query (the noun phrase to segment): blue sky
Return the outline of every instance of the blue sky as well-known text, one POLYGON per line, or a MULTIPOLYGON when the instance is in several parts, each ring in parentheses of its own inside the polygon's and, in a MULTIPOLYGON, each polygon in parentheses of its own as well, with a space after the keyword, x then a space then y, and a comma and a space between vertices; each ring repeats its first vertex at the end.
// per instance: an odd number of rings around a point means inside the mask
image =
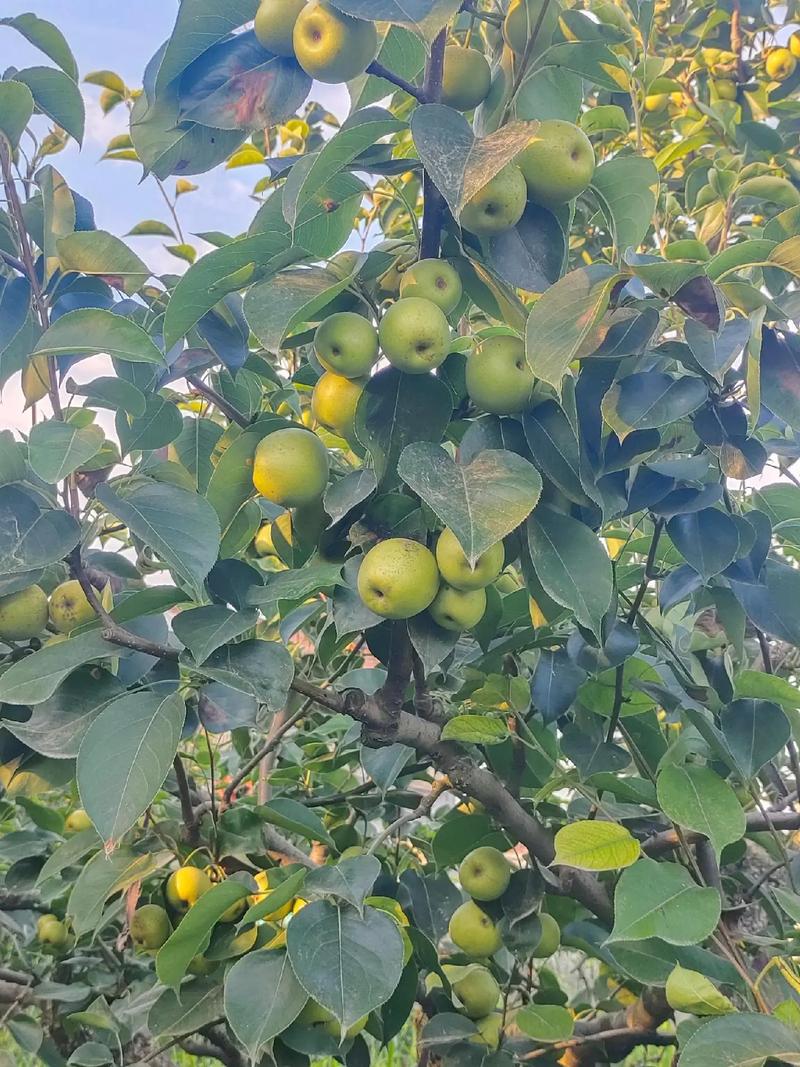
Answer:
MULTIPOLYGON (((30 11, 53 22, 63 31, 76 57, 81 77, 93 70, 110 69, 120 74, 128 85, 138 88, 147 61, 170 32, 178 6, 176 0, 60 0, 0 0, 3 16, 30 11)), ((81 84, 87 110, 86 133, 82 152, 72 141, 66 150, 49 161, 64 174, 69 184, 93 202, 98 226, 123 236, 136 222, 146 218, 170 219, 153 180, 140 183, 141 167, 133 162, 99 161, 109 138, 127 130, 127 111, 121 106, 104 118, 98 104, 99 88, 81 84)), ((181 221, 186 233, 213 229, 236 233, 246 228, 257 207, 248 195, 264 170, 252 167, 229 171, 222 169, 194 178, 201 190, 181 198, 179 205, 181 221)), ((16 31, 0 26, 0 70, 53 63, 28 44, 16 31)), ((181 272, 185 266, 163 249, 161 240, 132 237, 131 244, 155 272, 181 272)), ((342 87, 315 86, 314 96, 341 117, 347 112, 346 94, 342 87)))

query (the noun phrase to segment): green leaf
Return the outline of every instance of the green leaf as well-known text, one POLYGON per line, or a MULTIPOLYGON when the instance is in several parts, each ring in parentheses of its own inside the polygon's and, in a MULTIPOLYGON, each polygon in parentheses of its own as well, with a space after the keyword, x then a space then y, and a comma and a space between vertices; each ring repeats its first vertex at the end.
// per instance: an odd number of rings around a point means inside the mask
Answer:
POLYGON ((735 1007, 727 997, 721 993, 705 975, 677 964, 667 979, 665 990, 667 1001, 674 1010, 701 1016, 723 1015, 736 1011, 735 1007))
POLYGON ((241 919, 240 926, 244 927, 275 912, 294 899, 303 885, 308 873, 307 869, 301 867, 281 882, 262 899, 250 907, 241 919))
POLYGON ((253 19, 258 5, 258 0, 229 0, 222 9, 216 0, 186 0, 179 9, 174 27, 159 67, 154 92, 159 93, 185 70, 193 60, 199 57, 215 43, 253 19))
POLYGON ((508 728, 506 723, 502 720, 485 715, 475 714, 459 714, 448 720, 441 733, 442 740, 448 740, 471 744, 492 745, 500 743, 508 737, 508 728))
POLYGON ((31 13, 25 13, 0 19, 0 25, 4 25, 16 30, 33 45, 54 61, 75 82, 78 78, 78 68, 71 50, 65 37, 54 24, 31 13))
POLYGON ((208 605, 183 611, 173 618, 172 625, 173 631, 182 643, 188 647, 196 664, 202 664, 216 649, 240 636, 255 625, 257 618, 257 612, 236 612, 222 605, 208 605))
POLYGON ((232 1030, 244 1047, 252 1062, 257 1062, 262 1047, 288 1027, 297 1017, 307 1001, 306 991, 296 978, 286 951, 259 951, 247 954, 230 969, 225 982, 225 1013, 232 1030))
POLYGON ((366 907, 362 918, 355 909, 337 906, 326 900, 312 902, 295 915, 287 930, 287 950, 294 972, 308 994, 334 1015, 345 1029, 369 1012, 387 1001, 399 982, 403 967, 403 942, 396 922, 386 914, 371 907, 366 907))
POLYGON ((77 543, 80 536, 80 527, 74 518, 63 511, 52 509, 42 510, 33 498, 16 486, 6 485, 0 488, 0 576, 14 575, 34 570, 54 563, 65 556, 77 543))
POLYGON ((316 321, 320 317, 319 312, 350 284, 352 276, 347 274, 344 278, 330 271, 314 266, 286 270, 263 282, 252 287, 245 296, 243 310, 249 326, 267 350, 277 352, 284 338, 302 323, 316 321))
POLYGON ((127 526, 131 533, 142 540, 191 590, 197 590, 216 560, 219 548, 220 532, 217 516, 209 502, 196 494, 169 484, 137 479, 128 486, 117 485, 123 492, 117 492, 108 485, 99 485, 96 491, 97 500, 127 526))
POLYGON ((73 78, 61 71, 48 67, 33 67, 15 72, 15 80, 26 84, 32 93, 37 108, 49 117, 80 143, 83 138, 85 118, 85 110, 79 88, 73 78))
POLYGON ((787 422, 796 431, 800 430, 800 353, 796 345, 788 340, 780 341, 769 331, 765 331, 761 347, 760 370, 761 398, 764 404, 776 415, 787 422))
POLYGON ((269 803, 258 807, 257 811, 260 817, 266 822, 310 840, 321 840, 332 845, 332 839, 320 817, 315 812, 296 800, 289 797, 277 797, 269 803))
POLYGON ((647 371, 631 374, 614 383, 602 399, 601 408, 604 420, 622 441, 632 431, 659 427, 686 417, 702 405, 708 397, 708 387, 701 379, 685 375, 677 377, 657 371, 647 371))
POLYGON ((156 973, 160 982, 169 987, 177 989, 181 982, 192 959, 203 952, 208 943, 213 927, 230 907, 246 897, 252 891, 242 882, 229 878, 215 885, 197 900, 158 952, 156 958, 156 973))
POLYGON ((48 700, 34 706, 30 717, 25 722, 5 721, 3 725, 21 741, 40 754, 56 759, 72 759, 77 757, 81 742, 90 725, 106 707, 124 693, 124 687, 113 674, 94 667, 85 670, 77 670, 62 682, 48 700))
POLYGON ((670 519, 666 527, 671 540, 688 564, 707 581, 727 568, 737 555, 739 548, 739 533, 736 523, 728 514, 715 508, 705 508, 695 512, 677 515, 670 519))
POLYGON ((83 806, 105 842, 117 842, 136 822, 150 804, 161 787, 173 762, 185 719, 185 704, 179 693, 173 693, 164 698, 154 693, 136 693, 126 695, 111 703, 91 724, 82 742, 77 761, 77 784, 83 806))
POLYGON ((85 384, 74 384, 68 387, 73 394, 88 397, 86 406, 106 408, 116 411, 121 410, 132 416, 142 416, 146 409, 145 395, 136 386, 122 378, 108 376, 96 378, 85 384))
POLYGON ((216 445, 223 433, 223 428, 210 418, 190 418, 184 417, 182 433, 173 441, 172 446, 180 462, 192 477, 198 492, 205 494, 215 469, 211 459, 216 445))
POLYGON ((619 824, 597 820, 582 820, 564 826, 556 833, 555 842, 556 853, 553 864, 562 864, 580 869, 593 871, 614 870, 631 866, 640 857, 640 844, 625 827, 619 824))
POLYGON ((123 413, 118 413, 115 423, 123 456, 135 450, 150 451, 165 447, 180 435, 183 425, 180 413, 175 403, 159 395, 146 398, 144 413, 140 416, 127 416, 123 413))
POLYGON ((601 621, 611 602, 613 583, 611 562, 596 535, 581 522, 546 505, 540 505, 527 520, 527 541, 534 570, 546 593, 558 603, 572 610, 579 622, 598 633, 601 621))
MULTIPOLYGON (((227 645, 217 649, 202 664, 201 674, 221 682, 264 703, 273 710, 279 710, 284 704, 294 672, 293 662, 287 649, 276 642, 257 639, 252 639, 233 645, 227 645)), ((195 664, 188 662, 187 667, 196 669, 195 664)))
POLYGON ((129 295, 136 293, 144 284, 150 275, 149 267, 119 238, 103 230, 77 231, 56 242, 63 271, 75 271, 89 275, 99 275, 108 279, 113 278, 117 287, 129 295))
POLYGON ((781 908, 789 917, 795 923, 800 923, 800 896, 794 893, 776 887, 772 891, 776 901, 781 908))
POLYGON ((465 204, 475 195, 526 147, 540 124, 536 121, 527 122, 521 121, 511 122, 484 138, 476 138, 469 122, 460 112, 441 104, 423 104, 414 110, 411 121, 412 136, 422 162, 457 220, 465 204))
POLYGON ((74 424, 53 419, 40 422, 33 426, 28 439, 29 461, 32 469, 42 480, 50 484, 57 483, 82 466, 99 452, 105 440, 105 435, 99 426, 91 425, 81 428, 74 424))
POLYGON ((657 778, 657 791, 659 803, 667 817, 681 826, 703 834, 707 837, 718 856, 726 845, 738 840, 744 835, 746 828, 745 814, 733 789, 708 767, 694 764, 683 766, 673 764, 665 767, 657 778))
POLYGON ((602 43, 598 41, 578 41, 553 45, 542 54, 538 61, 539 68, 553 67, 565 69, 581 75, 589 81, 612 92, 627 92, 629 88, 629 76, 621 64, 618 56, 602 43))
POLYGON ((85 865, 72 888, 66 908, 67 915, 71 920, 75 934, 79 937, 95 929, 102 916, 105 902, 109 897, 126 889, 135 882, 145 879, 171 858, 170 853, 160 852, 138 853, 129 848, 123 847, 108 855, 101 850, 85 865))
POLYGON ((198 977, 180 987, 179 993, 171 989, 164 990, 150 1009, 147 1020, 147 1029, 154 1035, 160 1037, 171 1037, 194 1033, 203 1027, 219 1020, 223 1015, 223 989, 217 978, 198 977))
POLYGON ((16 151, 21 136, 33 114, 34 102, 30 89, 22 82, 11 80, 0 81, 0 132, 10 144, 12 151, 16 151))
POLYGON ((560 392, 562 380, 571 362, 579 355, 582 345, 607 308, 611 293, 621 276, 608 265, 597 264, 573 271, 546 290, 532 308, 527 320, 525 337, 527 361, 535 375, 560 392))
POLYGON ((136 224, 127 232, 126 236, 162 236, 177 240, 177 236, 171 227, 159 220, 147 219, 136 224))
POLYGON ((383 108, 370 107, 351 113, 336 133, 316 152, 308 155, 294 165, 290 171, 283 190, 282 207, 285 220, 294 229, 302 210, 315 194, 336 174, 345 168, 360 154, 386 136, 404 129, 406 124, 383 108))
POLYGON ((752 1067, 762 1067, 769 1058, 787 1065, 800 1065, 800 1031, 783 1023, 777 1018, 755 1013, 738 1013, 722 1018, 712 1019, 693 1032, 681 1050, 681 1067, 752 1067))
POLYGON ((453 409, 450 390, 440 378, 427 375, 406 375, 390 367, 374 375, 368 382, 359 400, 355 420, 355 436, 371 456, 378 483, 395 482, 399 456, 409 443, 423 441, 437 442, 442 439, 453 409))
POLYGON ((146 332, 134 322, 110 311, 96 308, 84 308, 69 312, 59 318, 42 334, 32 354, 88 356, 103 353, 124 361, 164 364, 164 356, 146 332))
POLYGON ((430 42, 437 32, 448 22, 458 9, 458 0, 376 0, 336 0, 334 7, 354 17, 369 21, 386 22, 406 27, 430 42))
POLYGON ((736 762, 737 768, 745 779, 750 779, 771 759, 781 751, 791 738, 791 725, 782 708, 776 703, 766 700, 739 698, 728 704, 720 714, 720 725, 728 747, 736 762))
POLYGON ((716 889, 698 887, 689 872, 679 864, 643 858, 622 873, 616 887, 614 900, 615 914, 614 928, 607 942, 642 940, 655 937, 674 945, 696 945, 710 935, 719 921, 721 905, 720 896, 716 889))
POLYGON ((580 126, 589 136, 601 132, 610 131, 627 134, 629 130, 629 120, 623 108, 617 105, 610 104, 606 105, 597 105, 580 115, 580 126))
POLYGON ((735 694, 736 698, 752 698, 759 700, 771 701, 788 708, 795 708, 800 707, 800 690, 781 677, 754 670, 744 670, 737 675, 734 682, 735 694))
POLYGON ((71 836, 56 848, 40 870, 35 883, 36 887, 53 878, 57 878, 66 868, 78 865, 89 853, 97 851, 101 844, 101 840, 95 829, 90 827, 71 836))
POLYGON ((515 1022, 526 1035, 539 1042, 554 1042, 568 1039, 572 1036, 574 1028, 573 1016, 569 1010, 559 1005, 528 1003, 515 1015, 515 1022))
POLYGON ((466 465, 456 464, 440 445, 418 440, 405 448, 398 463, 398 473, 403 480, 453 532, 473 566, 480 555, 496 544, 520 525, 536 506, 542 487, 541 477, 535 467, 524 458, 511 451, 488 449, 479 453, 466 465))
POLYGON ((628 247, 637 248, 643 240, 651 224, 659 188, 658 170, 650 159, 639 155, 623 156, 619 155, 601 164, 595 171, 591 187, 599 201, 612 233, 617 256, 621 256, 628 247))
POLYGON ((92 630, 53 644, 45 646, 35 653, 16 662, 0 677, 0 701, 15 704, 39 705, 52 696, 62 681, 77 668, 93 660, 130 655, 128 651, 103 639, 99 630, 92 630))
POLYGON ((341 900, 362 912, 365 897, 369 894, 381 870, 379 861, 372 855, 362 855, 340 860, 337 864, 319 867, 309 872, 304 884, 304 894, 319 897, 330 897, 341 900))
POLYGON ((448 819, 435 834, 432 847, 434 858, 440 871, 458 865, 464 857, 476 847, 484 845, 492 846, 504 851, 511 846, 509 840, 501 831, 497 830, 492 819, 484 814, 457 814, 448 819))

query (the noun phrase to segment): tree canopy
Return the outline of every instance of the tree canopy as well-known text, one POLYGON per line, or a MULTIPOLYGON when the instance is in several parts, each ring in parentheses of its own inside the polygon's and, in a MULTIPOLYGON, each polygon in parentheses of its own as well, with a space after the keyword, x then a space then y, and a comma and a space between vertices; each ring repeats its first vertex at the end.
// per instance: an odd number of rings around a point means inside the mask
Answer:
POLYGON ((10 1062, 61 1067, 172 1065, 502 1067, 524 1064, 737 1067, 800 1062, 800 837, 800 568, 800 341, 796 332, 800 267, 800 39, 795 2, 766 7, 749 0, 463 0, 181 0, 174 28, 133 88, 110 68, 81 74, 59 28, 31 13, 0 20, 43 53, 41 66, 5 70, 0 81, 0 385, 23 391, 31 425, 0 434, 0 1008, 10 1062), (83 138, 85 92, 130 122, 100 163, 111 189, 116 166, 135 167, 163 193, 165 212, 120 235, 97 229, 92 204, 67 182, 58 154, 83 138), (246 233, 186 232, 182 208, 206 172, 223 166, 252 187, 252 219, 246 233), (345 83, 350 114, 330 115, 319 85, 345 83), (150 270, 155 238, 175 260, 174 274, 150 270))

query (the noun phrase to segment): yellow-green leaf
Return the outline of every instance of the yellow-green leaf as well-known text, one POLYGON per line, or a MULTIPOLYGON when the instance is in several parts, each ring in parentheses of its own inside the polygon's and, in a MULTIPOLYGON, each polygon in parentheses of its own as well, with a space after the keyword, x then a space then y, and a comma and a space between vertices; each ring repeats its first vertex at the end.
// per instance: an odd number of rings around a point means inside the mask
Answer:
POLYGON ((668 1003, 675 1010, 701 1016, 710 1016, 727 1014, 736 1010, 730 1000, 716 988, 708 978, 699 972, 684 968, 678 963, 667 978, 665 992, 668 1003))
POLYGON ((639 858, 640 844, 623 825, 595 820, 584 820, 567 825, 559 830, 555 838, 556 855, 553 862, 581 869, 597 871, 618 869, 630 866, 639 858))

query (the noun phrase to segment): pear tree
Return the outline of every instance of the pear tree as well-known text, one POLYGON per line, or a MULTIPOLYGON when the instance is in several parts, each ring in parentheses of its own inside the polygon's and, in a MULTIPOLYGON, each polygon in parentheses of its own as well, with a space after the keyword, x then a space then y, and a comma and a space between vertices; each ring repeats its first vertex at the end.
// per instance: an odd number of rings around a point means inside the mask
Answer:
POLYGON ((800 1063, 800 752, 800 296, 800 15, 796 5, 733 0, 180 0, 172 32, 131 86, 113 68, 81 72, 60 28, 35 14, 0 17, 1 38, 40 50, 40 64, 0 74, 0 379, 7 418, 0 439, 0 1059, 25 1067, 333 1067, 474 1067, 800 1063), (113 198, 118 167, 133 168, 166 207, 125 234, 103 230, 71 175, 89 97, 125 123, 97 165, 113 198), (211 170, 247 219, 243 232, 226 233, 214 211, 190 229, 186 209, 211 170))

